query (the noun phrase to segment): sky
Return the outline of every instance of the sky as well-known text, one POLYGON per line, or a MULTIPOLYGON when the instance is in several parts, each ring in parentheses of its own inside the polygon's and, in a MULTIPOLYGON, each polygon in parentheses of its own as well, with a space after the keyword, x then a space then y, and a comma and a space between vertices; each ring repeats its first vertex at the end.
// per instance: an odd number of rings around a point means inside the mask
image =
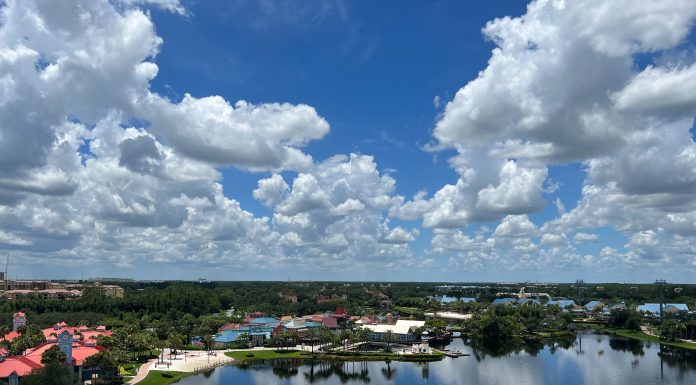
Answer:
POLYGON ((68 1, 8 0, 0 2, 0 254, 10 253, 10 278, 67 279, 117 277, 140 279, 474 281, 527 281, 648 282, 658 279, 695 284, 696 270, 696 145, 693 134, 696 111, 696 8, 690 0, 650 2, 585 0, 465 2, 455 1, 410 2, 250 0, 216 1, 156 0, 68 1))

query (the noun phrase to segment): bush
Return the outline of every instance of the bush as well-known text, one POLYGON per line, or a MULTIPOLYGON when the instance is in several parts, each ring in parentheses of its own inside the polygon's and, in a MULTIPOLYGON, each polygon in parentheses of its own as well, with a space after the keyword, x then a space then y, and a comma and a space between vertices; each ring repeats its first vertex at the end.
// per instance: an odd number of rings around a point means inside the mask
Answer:
POLYGON ((168 378, 172 378, 175 376, 171 373, 167 372, 164 372, 160 375, 162 375, 162 377, 168 378))
POLYGON ((641 330, 639 321, 634 317, 629 317, 626 321, 624 327, 629 330, 634 331, 639 331, 641 330))
POLYGON ((245 357, 254 357, 254 354, 250 353, 245 355, 247 356, 245 357))

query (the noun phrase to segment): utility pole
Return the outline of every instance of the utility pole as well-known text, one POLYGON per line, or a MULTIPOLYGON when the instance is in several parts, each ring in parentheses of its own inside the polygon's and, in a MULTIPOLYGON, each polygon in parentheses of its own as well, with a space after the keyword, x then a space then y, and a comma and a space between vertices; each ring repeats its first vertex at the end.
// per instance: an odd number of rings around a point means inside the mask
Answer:
POLYGON ((660 319, 660 323, 664 322, 663 321, 663 313, 664 293, 664 286, 667 282, 663 279, 659 279, 654 282, 659 286, 659 305, 660 319))
POLYGON ((578 305, 581 306, 582 306, 583 297, 584 291, 584 282, 582 279, 578 279, 577 281, 576 279, 576 284, 578 291, 578 295, 579 301, 578 305))
POLYGON ((5 291, 9 290, 8 285, 9 282, 8 269, 10 257, 10 255, 11 254, 7 253, 6 258, 6 262, 3 279, 4 279, 5 285, 5 291))

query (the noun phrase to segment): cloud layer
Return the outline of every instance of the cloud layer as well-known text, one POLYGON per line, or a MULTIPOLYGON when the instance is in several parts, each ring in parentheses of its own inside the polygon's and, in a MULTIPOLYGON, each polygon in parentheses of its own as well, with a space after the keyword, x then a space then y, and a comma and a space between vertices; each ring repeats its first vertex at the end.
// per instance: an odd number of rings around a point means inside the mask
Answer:
POLYGON ((457 177, 431 194, 423 191, 408 199, 399 194, 395 177, 380 171, 378 158, 355 153, 314 160, 306 146, 327 136, 331 127, 315 108, 306 104, 234 102, 217 95, 172 100, 152 90, 151 83, 158 75, 157 57, 164 43, 145 7, 157 7, 183 17, 192 17, 178 1, 75 1, 63 3, 9 0, 0 9, 0 248, 21 255, 25 272, 38 262, 46 266, 83 262, 129 268, 142 264, 179 265, 210 269, 220 266, 263 266, 281 271, 299 265, 308 275, 340 271, 344 279, 354 272, 389 270, 390 278, 411 277, 413 269, 426 268, 455 279, 453 272, 540 271, 550 269, 670 268, 696 270, 696 145, 691 134, 696 107, 696 64, 684 44, 696 21, 696 9, 690 1, 670 0, 645 4, 629 1, 533 1, 523 16, 490 20, 481 32, 496 45, 485 68, 447 103, 438 96, 432 103, 445 109, 435 120, 430 151, 455 150, 448 164, 457 177), (252 196, 271 213, 259 216, 222 189, 221 174, 229 166, 259 177, 252 196), (585 177, 579 202, 561 202, 557 193, 565 187, 551 179, 553 167, 580 163, 585 177), (622 236, 625 244, 592 248, 605 241, 606 228, 622 236), (558 214, 535 218, 554 198, 558 214))

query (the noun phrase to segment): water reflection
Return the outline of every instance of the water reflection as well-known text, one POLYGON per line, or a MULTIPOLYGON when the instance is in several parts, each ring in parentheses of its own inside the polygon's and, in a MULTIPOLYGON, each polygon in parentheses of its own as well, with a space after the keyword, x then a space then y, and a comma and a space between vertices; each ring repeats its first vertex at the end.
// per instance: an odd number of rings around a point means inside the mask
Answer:
POLYGON ((474 357, 478 362, 490 356, 495 358, 507 356, 511 354, 517 354, 524 353, 532 357, 537 356, 546 346, 553 355, 559 348, 568 350, 574 343, 576 338, 563 338, 558 340, 544 341, 537 339, 526 341, 513 341, 502 343, 490 342, 471 340, 465 342, 471 347, 474 357))
POLYGON ((360 382, 365 383, 370 383, 371 379, 369 375, 368 367, 366 362, 358 362, 357 369, 356 368, 355 362, 350 363, 337 361, 332 362, 324 361, 320 361, 317 363, 312 361, 310 373, 305 372, 305 377, 308 381, 309 384, 335 376, 339 379, 341 383, 356 383, 360 382), (316 365, 317 370, 314 369, 316 365))
POLYGON ((178 385, 224 385, 235 383, 264 385, 269 384, 299 385, 306 384, 336 385, 341 384, 372 384, 381 385, 394 384, 415 385, 432 384, 455 385, 484 385, 510 383, 525 385, 540 384, 569 384, 573 385, 596 384, 634 384, 638 385, 661 384, 696 384, 696 352, 605 335, 578 334, 575 338, 566 338, 553 341, 532 341, 509 344, 503 346, 477 343, 460 339, 453 340, 449 348, 472 354, 466 357, 447 358, 442 361, 417 363, 391 361, 351 362, 288 359, 256 361, 242 365, 218 368, 214 372, 190 377, 181 381, 178 385))
POLYGON ((624 352, 629 352, 637 356, 644 356, 645 354, 643 347, 644 345, 643 341, 632 339, 621 338, 613 337, 609 337, 609 347, 613 350, 624 352))

